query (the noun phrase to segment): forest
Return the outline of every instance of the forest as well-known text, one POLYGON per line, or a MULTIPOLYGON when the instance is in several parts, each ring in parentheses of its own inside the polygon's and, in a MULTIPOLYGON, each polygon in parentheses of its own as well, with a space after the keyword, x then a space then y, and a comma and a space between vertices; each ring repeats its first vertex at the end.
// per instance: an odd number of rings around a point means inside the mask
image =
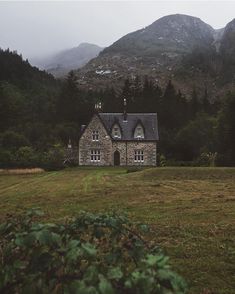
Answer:
POLYGON ((118 91, 112 88, 107 88, 103 90, 83 90, 78 84, 75 72, 70 72, 64 80, 57 80, 51 75, 32 66, 16 52, 0 50, 0 168, 13 167, 30 167, 41 166, 46 168, 52 166, 61 166, 57 163, 63 156, 63 152, 70 138, 73 146, 77 147, 81 126, 88 123, 94 112, 95 103, 102 102, 102 112, 123 112, 123 98, 127 98, 127 112, 157 112, 160 136, 158 161, 160 165, 174 165, 235 166, 235 90, 226 93, 215 101, 206 88, 203 95, 199 94, 196 86, 192 89, 190 97, 184 95, 180 90, 176 90, 174 86, 174 80, 168 82, 166 86, 162 88, 154 82, 152 78, 147 76, 143 77, 137 76, 133 79, 127 79, 118 91))

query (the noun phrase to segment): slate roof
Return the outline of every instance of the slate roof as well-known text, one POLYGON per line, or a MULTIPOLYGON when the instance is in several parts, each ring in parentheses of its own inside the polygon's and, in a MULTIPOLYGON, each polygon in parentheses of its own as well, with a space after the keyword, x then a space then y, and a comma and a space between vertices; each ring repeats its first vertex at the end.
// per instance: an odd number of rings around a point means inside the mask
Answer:
POLYGON ((116 138, 113 140, 126 140, 128 141, 133 140, 150 141, 154 141, 159 140, 158 128, 157 115, 156 113, 127 113, 127 121, 124 121, 124 117, 123 113, 100 113, 98 114, 106 129, 109 133, 111 137, 112 128, 115 123, 118 123, 121 129, 122 135, 121 139, 116 138), (145 137, 140 139, 134 139, 134 131, 138 123, 141 123, 144 128, 145 137))

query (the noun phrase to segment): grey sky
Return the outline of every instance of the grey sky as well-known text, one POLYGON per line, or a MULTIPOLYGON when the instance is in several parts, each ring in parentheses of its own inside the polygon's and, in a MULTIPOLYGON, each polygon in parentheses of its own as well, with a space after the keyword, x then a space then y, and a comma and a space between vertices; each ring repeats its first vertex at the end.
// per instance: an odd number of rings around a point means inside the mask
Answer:
POLYGON ((179 13, 187 14, 199 17, 206 22, 215 28, 220 28, 224 26, 235 17, 235 1, 189 1, 97 1, 57 2, 53 1, 49 2, 36 2, 32 1, 28 2, 0 2, 0 47, 18 51, 26 58, 41 56, 76 46, 82 42, 87 42, 94 43, 101 46, 108 46, 124 35, 132 31, 145 27, 164 15, 179 13))

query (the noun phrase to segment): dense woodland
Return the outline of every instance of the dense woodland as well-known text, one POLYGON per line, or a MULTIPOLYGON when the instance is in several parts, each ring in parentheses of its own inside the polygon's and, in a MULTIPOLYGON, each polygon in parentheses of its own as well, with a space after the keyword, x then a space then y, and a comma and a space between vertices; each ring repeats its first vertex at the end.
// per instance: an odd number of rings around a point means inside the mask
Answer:
POLYGON ((207 165, 235 165, 235 91, 227 93, 216 102, 209 94, 206 88, 203 95, 198 95, 196 85, 191 93, 191 97, 186 97, 174 88, 174 81, 169 81, 165 88, 161 88, 152 81, 151 77, 140 77, 136 76, 134 80, 127 79, 118 92, 111 88, 100 91, 90 90, 86 91, 79 88, 75 74, 71 71, 64 81, 56 80, 52 76, 33 67, 15 52, 0 50, 0 167, 25 166, 47 166, 48 162, 56 161, 62 154, 62 150, 71 138, 73 146, 77 146, 81 125, 88 123, 94 111, 94 103, 102 102, 103 112, 123 112, 123 97, 127 99, 127 106, 128 112, 158 112, 160 138, 159 149, 159 158, 160 164, 186 165, 190 164, 207 165))

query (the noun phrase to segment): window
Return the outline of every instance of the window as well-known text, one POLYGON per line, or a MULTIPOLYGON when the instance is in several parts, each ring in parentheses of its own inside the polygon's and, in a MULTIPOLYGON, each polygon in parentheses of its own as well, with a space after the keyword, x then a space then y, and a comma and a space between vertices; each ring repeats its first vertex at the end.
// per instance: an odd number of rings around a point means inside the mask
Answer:
POLYGON ((99 141, 99 132, 96 130, 92 132, 92 141, 99 141))
POLYGON ((99 162, 101 157, 100 154, 100 150, 99 150, 93 149, 95 150, 91 150, 91 162, 99 162))
POLYGON ((142 126, 141 125, 137 125, 136 129, 135 127, 134 137, 138 139, 143 138, 144 138, 144 131, 142 126))
POLYGON ((134 161, 137 162, 144 162, 144 154, 143 150, 135 150, 134 161))
POLYGON ((121 138, 121 132, 120 128, 118 124, 116 124, 113 126, 112 133, 113 138, 121 138))

